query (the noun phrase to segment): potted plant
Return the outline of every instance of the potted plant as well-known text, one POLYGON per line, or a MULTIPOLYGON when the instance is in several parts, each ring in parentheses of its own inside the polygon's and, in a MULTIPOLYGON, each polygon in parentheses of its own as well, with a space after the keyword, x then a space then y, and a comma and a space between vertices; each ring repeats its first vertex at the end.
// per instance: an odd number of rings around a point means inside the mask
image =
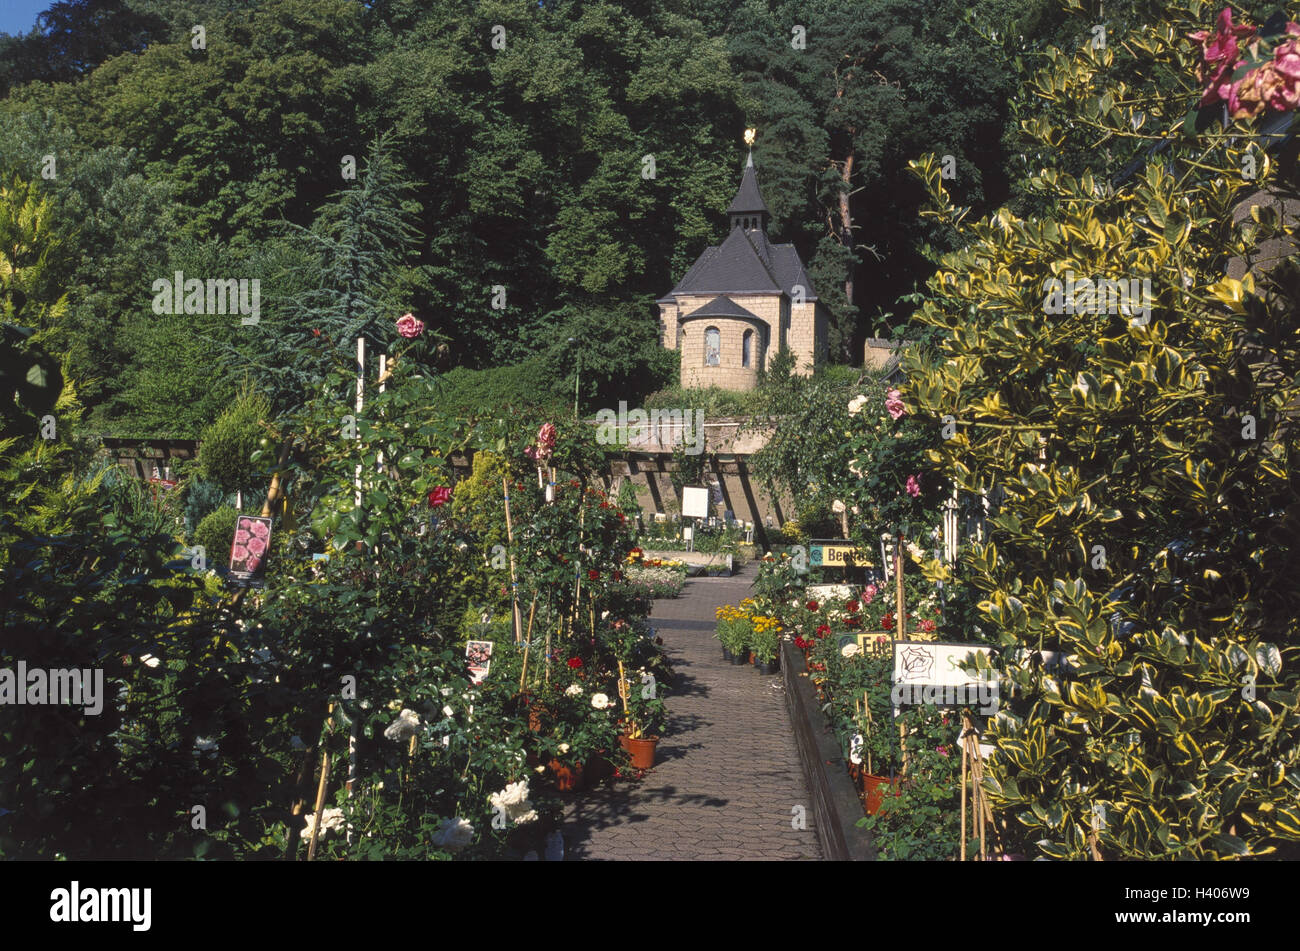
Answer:
POLYGON ((780 626, 774 617, 758 616, 753 619, 753 625, 749 641, 753 652, 753 662, 761 674, 770 674, 774 672, 780 634, 780 626))
POLYGON ((724 656, 734 664, 743 663, 748 659, 750 634, 753 627, 749 614, 742 609, 729 605, 725 605, 718 609, 718 620, 716 636, 721 643, 724 651, 724 656))
POLYGON ((620 744, 629 754, 633 768, 648 769, 654 765, 657 744, 666 725, 667 717, 666 708, 656 686, 642 688, 624 681, 619 686, 625 705, 620 744))

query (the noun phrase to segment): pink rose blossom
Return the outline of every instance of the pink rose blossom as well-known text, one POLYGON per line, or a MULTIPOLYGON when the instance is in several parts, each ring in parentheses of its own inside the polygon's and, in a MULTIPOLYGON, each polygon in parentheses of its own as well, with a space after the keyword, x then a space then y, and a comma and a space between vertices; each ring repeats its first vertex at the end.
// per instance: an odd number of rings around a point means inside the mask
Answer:
POLYGON ((396 321, 396 326, 399 334, 403 337, 409 339, 415 338, 421 334, 425 328, 424 323, 415 317, 412 313, 407 313, 396 321))
POLYGON ((248 557, 249 552, 243 545, 235 545, 232 549, 232 558, 233 562, 238 563, 245 561, 248 557))
POLYGON ((238 544, 244 544, 249 540, 250 536, 249 532, 242 530, 240 530, 235 532, 234 541, 238 544))
POLYGON ((905 407, 901 400, 901 394, 899 390, 895 389, 891 389, 887 395, 885 406, 893 420, 898 421, 905 413, 905 407))
POLYGON ((919 497, 920 491, 920 485, 918 477, 914 475, 908 477, 905 488, 908 494, 915 498, 919 497))
POLYGON ((267 544, 263 539, 254 537, 248 541, 247 548, 252 554, 260 556, 266 550, 267 544))
POLYGON ((862 595, 863 603, 870 604, 878 592, 878 588, 873 584, 868 584, 864 589, 862 595))

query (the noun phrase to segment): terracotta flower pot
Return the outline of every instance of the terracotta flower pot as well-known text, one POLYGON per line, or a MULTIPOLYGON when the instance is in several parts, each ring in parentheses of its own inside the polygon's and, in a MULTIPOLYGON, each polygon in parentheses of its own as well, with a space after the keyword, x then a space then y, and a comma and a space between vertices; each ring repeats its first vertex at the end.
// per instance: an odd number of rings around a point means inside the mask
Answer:
POLYGON ((584 769, 582 763, 566 766, 557 759, 552 759, 547 765, 553 777, 557 790, 566 792, 579 790, 582 786, 584 769))
POLYGON ((649 738, 627 739, 627 749, 631 757, 633 767, 640 769, 650 769, 654 765, 658 736, 649 738))
POLYGON ((619 747, 625 751, 629 751, 629 742, 628 737, 624 734, 619 734, 618 739, 619 747))
POLYGON ((900 795, 898 778, 891 781, 888 777, 877 776, 863 773, 863 780, 866 796, 866 810, 869 815, 876 815, 884 803, 887 792, 887 788, 892 787, 894 797, 900 795))

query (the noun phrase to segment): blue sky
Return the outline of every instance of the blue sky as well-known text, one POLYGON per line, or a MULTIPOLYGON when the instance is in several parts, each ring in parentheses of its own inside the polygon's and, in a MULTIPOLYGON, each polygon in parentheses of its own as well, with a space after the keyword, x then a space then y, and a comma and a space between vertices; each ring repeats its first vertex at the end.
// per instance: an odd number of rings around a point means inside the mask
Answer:
POLYGON ((37 15, 47 9, 54 0, 0 0, 0 32, 14 34, 30 32, 34 25, 37 15))

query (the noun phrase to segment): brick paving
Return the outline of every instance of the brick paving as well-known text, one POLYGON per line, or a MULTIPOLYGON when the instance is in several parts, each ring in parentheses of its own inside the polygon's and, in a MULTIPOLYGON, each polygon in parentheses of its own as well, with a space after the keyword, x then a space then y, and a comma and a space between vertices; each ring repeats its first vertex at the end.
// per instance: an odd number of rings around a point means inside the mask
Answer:
POLYGON ((746 597, 756 569, 752 566, 734 578, 690 579, 679 598, 655 601, 651 618, 677 674, 666 704, 669 715, 669 733, 658 744, 655 767, 638 783, 616 780, 578 794, 566 809, 563 830, 566 860, 809 860, 821 859, 805 781, 793 740, 779 673, 763 676, 750 666, 726 663, 713 636, 716 607, 746 597), (794 805, 804 806, 807 829, 795 830, 792 826, 794 805))

